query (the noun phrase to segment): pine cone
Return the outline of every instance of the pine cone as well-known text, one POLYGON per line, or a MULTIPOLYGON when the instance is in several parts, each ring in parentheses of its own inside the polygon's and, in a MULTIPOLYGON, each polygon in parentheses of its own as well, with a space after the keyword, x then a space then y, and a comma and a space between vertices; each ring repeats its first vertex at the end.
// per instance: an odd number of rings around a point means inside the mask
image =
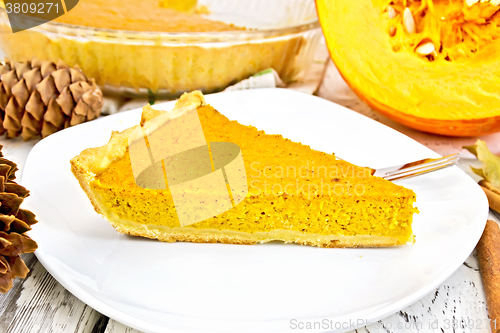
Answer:
POLYGON ((29 191, 24 188, 13 181, 17 167, 15 163, 4 158, 1 152, 2 147, 0 144, 0 292, 5 293, 11 288, 15 277, 25 278, 29 271, 19 254, 34 252, 37 247, 36 242, 26 235, 24 233, 31 229, 31 225, 37 223, 35 216, 32 212, 20 208, 22 201, 29 195, 29 191))
POLYGON ((102 92, 92 79, 88 79, 79 68, 73 68, 60 61, 56 64, 52 62, 34 59, 29 62, 17 62, 13 63, 6 61, 0 64, 0 135, 6 132, 9 139, 21 135, 24 140, 29 140, 39 135, 45 137, 62 129, 97 118, 101 112, 103 101, 102 92))

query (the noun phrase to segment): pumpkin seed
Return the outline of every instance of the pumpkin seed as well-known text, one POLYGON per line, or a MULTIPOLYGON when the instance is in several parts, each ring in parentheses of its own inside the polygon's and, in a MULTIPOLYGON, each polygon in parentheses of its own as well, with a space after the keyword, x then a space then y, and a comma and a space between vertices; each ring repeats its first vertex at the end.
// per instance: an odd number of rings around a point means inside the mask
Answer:
POLYGON ((391 37, 395 35, 396 31, 396 27, 392 26, 389 28, 389 34, 391 37))
POLYGON ((409 34, 410 33, 411 34, 416 32, 415 25, 415 21, 410 9, 408 8, 409 7, 405 8, 403 15, 403 22, 405 27, 409 34))
POLYGON ((392 19, 396 17, 396 12, 392 6, 388 5, 387 10, 388 15, 389 19, 392 19))
POLYGON ((420 55, 426 56, 434 53, 435 51, 435 47, 433 43, 431 42, 425 42, 418 46, 414 51, 420 55))

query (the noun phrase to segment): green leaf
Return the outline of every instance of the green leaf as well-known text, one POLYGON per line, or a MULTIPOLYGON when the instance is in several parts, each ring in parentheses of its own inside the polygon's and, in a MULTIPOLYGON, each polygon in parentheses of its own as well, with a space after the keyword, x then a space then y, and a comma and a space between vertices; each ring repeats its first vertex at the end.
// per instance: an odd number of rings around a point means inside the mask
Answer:
POLYGON ((493 154, 488 148, 485 141, 477 140, 476 144, 472 146, 464 147, 476 156, 483 164, 482 169, 478 169, 471 167, 472 171, 485 179, 492 184, 496 188, 500 189, 500 157, 493 154))
POLYGON ((472 171, 476 174, 484 179, 486 178, 484 173, 482 169, 475 168, 471 166, 472 171))
POLYGON ((472 146, 463 146, 463 148, 468 150, 471 153, 477 157, 477 150, 475 145, 470 145, 472 146))
POLYGON ((156 97, 154 92, 150 89, 148 89, 148 102, 150 105, 154 105, 156 100, 156 97))

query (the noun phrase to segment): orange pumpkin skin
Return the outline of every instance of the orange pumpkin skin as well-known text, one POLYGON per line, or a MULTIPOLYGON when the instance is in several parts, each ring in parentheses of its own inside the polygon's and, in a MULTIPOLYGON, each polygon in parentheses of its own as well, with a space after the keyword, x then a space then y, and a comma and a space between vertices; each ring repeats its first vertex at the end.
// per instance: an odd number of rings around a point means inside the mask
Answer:
MULTIPOLYGON (((429 117, 422 117, 412 114, 406 113, 393 107, 387 105, 374 98, 361 87, 356 84, 350 79, 350 75, 344 70, 343 63, 344 59, 340 59, 337 53, 332 51, 338 47, 332 29, 336 28, 331 24, 332 20, 329 14, 331 11, 327 9, 333 7, 327 3, 331 3, 340 2, 337 0, 315 0, 319 20, 324 34, 331 59, 335 64, 340 74, 346 82, 359 98, 372 108, 381 114, 391 119, 408 127, 424 132, 446 136, 457 137, 471 137, 494 133, 500 131, 500 99, 498 105, 498 113, 487 117, 455 119, 440 119, 429 117)), ((369 4, 371 0, 359 0, 369 4)), ((391 98, 398 98, 398 95, 390 95, 391 98)), ((350 1, 359 2, 357 0, 346 0, 343 2, 350 1)), ((356 25, 351 28, 356 31, 356 25)), ((500 91, 500 84, 498 88, 500 91)))
POLYGON ((474 137, 494 133, 500 131, 500 116, 485 118, 457 120, 447 120, 423 118, 409 115, 379 103, 375 100, 369 99, 360 93, 353 87, 339 70, 340 74, 355 93, 369 106, 381 114, 391 119, 408 127, 424 132, 446 136, 457 137, 474 137))

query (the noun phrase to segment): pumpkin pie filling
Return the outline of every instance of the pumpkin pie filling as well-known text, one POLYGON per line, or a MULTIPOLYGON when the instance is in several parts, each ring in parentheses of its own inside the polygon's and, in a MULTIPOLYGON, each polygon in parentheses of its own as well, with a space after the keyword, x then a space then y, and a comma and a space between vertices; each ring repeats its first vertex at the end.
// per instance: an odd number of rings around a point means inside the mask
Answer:
POLYGON ((54 20, 57 22, 97 28, 123 30, 131 31, 160 32, 206 32, 227 31, 244 30, 244 28, 234 26, 234 25, 207 19, 197 14, 195 10, 187 11, 176 10, 174 5, 170 7, 163 6, 161 1, 157 0, 126 1, 120 0, 111 0, 104 2, 97 0, 80 0, 78 4, 75 8, 54 20))
MULTIPOLYGON (((279 135, 269 135, 251 126, 245 126, 230 120, 205 103, 200 93, 184 94, 177 106, 194 103, 198 106, 197 111, 207 142, 233 142, 241 148, 247 176, 248 192, 245 199, 234 207, 218 215, 184 227, 180 226, 170 188, 162 190, 146 189, 138 186, 135 182, 125 138, 131 132, 114 133, 112 138, 106 146, 88 149, 71 161, 73 172, 91 200, 97 212, 106 217, 117 230, 124 233, 158 239, 164 241, 218 242, 244 244, 262 243, 276 240, 325 247, 389 246, 402 245, 414 241, 411 226, 413 214, 418 210, 412 206, 416 199, 413 191, 380 178, 372 176, 370 170, 336 159, 334 155, 316 151, 305 145, 288 140, 279 135)), ((142 117, 148 117, 146 110, 142 117)))
POLYGON ((13 61, 27 61, 33 58, 56 61, 60 59, 71 66, 79 66, 88 77, 92 77, 105 93, 118 94, 171 96, 198 89, 208 92, 219 90, 268 68, 273 68, 286 83, 297 78, 304 69, 303 54, 306 50, 306 38, 299 33, 288 36, 276 36, 268 38, 237 35, 247 28, 210 19, 195 9, 186 11, 177 10, 178 6, 172 6, 169 1, 150 0, 136 1, 127 0, 121 1, 80 0, 74 8, 53 21, 64 25, 55 26, 50 22, 46 26, 47 31, 36 28, 12 34, 7 20, 0 24, 0 42, 6 55, 13 61))

